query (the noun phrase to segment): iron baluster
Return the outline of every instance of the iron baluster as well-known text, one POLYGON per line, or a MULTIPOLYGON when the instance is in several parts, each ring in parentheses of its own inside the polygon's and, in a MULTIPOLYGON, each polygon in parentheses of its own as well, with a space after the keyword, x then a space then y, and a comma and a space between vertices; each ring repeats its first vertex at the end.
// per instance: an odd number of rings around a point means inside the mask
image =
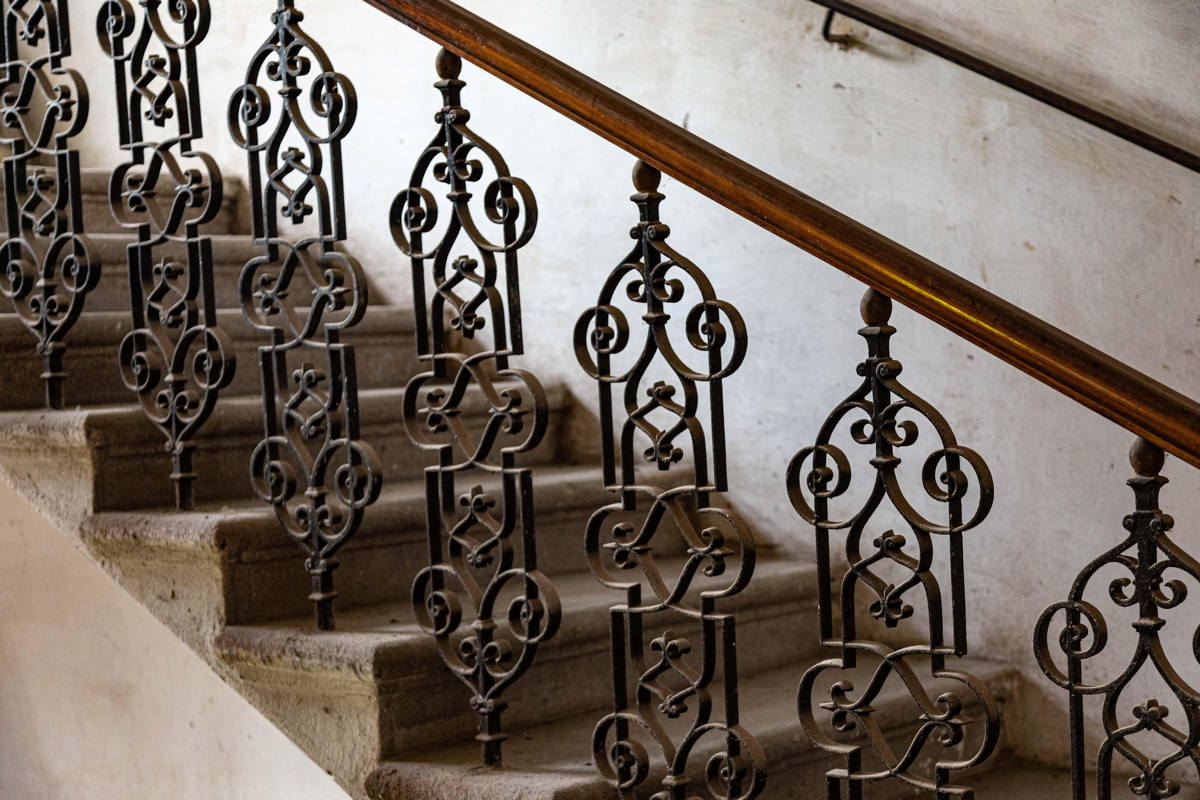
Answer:
MULTIPOLYGON (((1137 770, 1127 783, 1132 795, 1159 800, 1179 794, 1181 783, 1167 774, 1174 765, 1189 762, 1200 771, 1200 691, 1182 676, 1168 654, 1160 635, 1167 622, 1162 613, 1184 603, 1189 589, 1180 577, 1200 581, 1200 564, 1169 536, 1175 521, 1159 507, 1159 491, 1169 481, 1160 474, 1165 458, 1162 448, 1138 437, 1130 449, 1130 462, 1136 475, 1127 481, 1135 496, 1135 511, 1124 518, 1125 538, 1088 564, 1075 579, 1066 600, 1052 604, 1043 612, 1035 628, 1034 644, 1037 661, 1052 682, 1069 693, 1072 784, 1074 800, 1086 800, 1088 773, 1095 769, 1097 800, 1112 800, 1115 773, 1121 767, 1137 770), (1130 624, 1138 636, 1129 663, 1111 680, 1095 682, 1085 679, 1085 666, 1108 648, 1108 623, 1102 610, 1085 596, 1099 573, 1110 566, 1129 573, 1112 579, 1102 577, 1095 582, 1102 587, 1107 580, 1107 594, 1116 607, 1135 609, 1136 617, 1130 624), (1178 702, 1178 723, 1167 722, 1174 704, 1152 698, 1122 706, 1126 688, 1150 665, 1178 702), (1102 700, 1103 739, 1093 757, 1085 752, 1085 698, 1098 695, 1102 700), (1066 670, 1060 669, 1049 641, 1052 624, 1061 610, 1066 622, 1058 633, 1058 650, 1066 661, 1066 670), (1146 738, 1173 748, 1168 754, 1155 755, 1146 738)), ((1192 658, 1200 662, 1200 634, 1191 639, 1192 658)))
POLYGON ((683 800, 705 790, 714 798, 752 798, 762 793, 766 778, 764 752, 739 720, 735 617, 718 607, 749 585, 756 558, 754 536, 740 517, 713 496, 727 489, 722 382, 740 366, 747 348, 747 331, 738 310, 718 297, 705 273, 665 242, 670 230, 660 219, 659 171, 639 160, 632 175, 640 221, 631 231, 635 247, 605 281, 596 305, 581 316, 574 333, 576 356, 587 373, 598 381, 604 484, 619 499, 595 512, 586 526, 585 545, 590 567, 602 584, 624 593, 626 601, 611 608, 614 711, 599 722, 593 736, 594 761, 623 798, 633 798, 651 777, 651 749, 659 751, 665 771, 657 798, 683 800), (672 332, 670 307, 683 302, 690 287, 697 295, 683 315, 682 336, 672 332), (682 563, 674 566, 655 551, 670 553, 672 533, 683 541, 682 563), (701 782, 694 781, 688 765, 702 753, 708 755, 701 782), (636 312, 646 324, 644 340, 635 342, 629 321, 636 312), (701 354, 702 365, 688 363, 682 345, 701 354), (653 481, 637 468, 651 465, 662 480, 653 481), (615 366, 631 344, 630 365, 615 366), (702 396, 709 412, 705 425, 702 396))
POLYGON ((84 233, 78 153, 70 144, 86 123, 89 105, 86 84, 79 73, 62 65, 71 52, 67 0, 9 0, 0 3, 3 20, 3 81, 0 87, 0 139, 10 150, 4 161, 4 184, 8 237, 4 244, 4 268, 0 275, 0 291, 11 300, 19 318, 37 339, 36 350, 41 354, 47 408, 63 408, 64 359, 67 335, 84 310, 86 295, 99 283, 101 268, 84 233))
POLYGON ((955 774, 984 762, 994 750, 1000 730, 997 708, 983 683, 950 663, 967 653, 967 624, 964 593, 963 533, 979 525, 991 509, 994 483, 985 462, 975 451, 959 445, 948 423, 937 410, 898 382, 901 364, 890 356, 890 298, 868 289, 861 306, 868 357, 857 367, 863 383, 824 421, 815 443, 799 451, 789 466, 786 479, 789 496, 798 514, 815 528, 818 569, 819 621, 823 645, 841 652, 805 671, 798 691, 798 709, 802 727, 816 747, 841 756, 844 766, 827 771, 826 798, 860 800, 864 783, 893 778, 932 793, 940 800, 972 797, 971 789, 954 784, 955 774), (875 704, 893 672, 900 678, 918 706, 918 729, 904 754, 892 752, 875 704), (939 440, 923 461, 920 475, 923 491, 945 511, 945 522, 932 521, 907 498, 899 477, 900 452, 918 442, 919 424, 909 414, 930 424, 939 440), (848 430, 854 443, 872 448, 873 482, 868 496, 852 515, 835 515, 831 502, 851 489, 851 459, 833 440, 842 423, 856 415, 848 430), (858 628, 882 623, 884 629, 894 629, 918 612, 908 600, 919 591, 928 620, 926 642, 895 647, 868 637, 858 628), (935 538, 947 540, 951 621, 946 630, 941 585, 935 567, 935 538), (874 533, 867 529, 886 499, 904 521, 911 535, 890 530, 874 533), (845 555, 848 565, 835 597, 830 533, 846 529, 845 555), (917 661, 928 661, 930 678, 962 685, 931 698, 919 674, 917 661), (981 715, 981 728, 973 752, 956 753, 974 719, 971 714, 981 715), (928 775, 918 763, 932 741, 946 749, 928 775), (856 698, 852 670, 868 668, 866 686, 856 698), (818 680, 835 677, 827 702, 817 699, 818 680), (866 767, 864 755, 872 750, 882 768, 866 767), (818 722, 819 709, 828 713, 831 732, 818 722), (972 482, 977 488, 972 512, 967 503, 972 482), (861 608, 860 592, 875 599, 861 608), (964 699, 973 699, 979 710, 970 712, 964 699))
POLYGON ((230 339, 217 325, 211 238, 201 234, 201 226, 215 218, 222 206, 222 178, 214 159, 193 147, 202 134, 196 50, 208 34, 211 16, 208 0, 169 3, 166 16, 160 0, 142 0, 139 13, 128 0, 107 0, 101 7, 96 24, 102 48, 114 62, 120 144, 131 159, 114 170, 109 185, 109 204, 119 224, 136 232, 136 241, 127 247, 133 329, 120 344, 119 361, 125 383, 138 397, 147 416, 166 436, 179 509, 194 506, 194 437, 214 410, 221 390, 232 382, 237 364, 230 339), (184 260, 161 252, 170 243, 184 245, 184 260))
POLYGON ((251 478, 257 494, 273 507, 286 533, 303 548, 312 582, 317 628, 333 629, 333 573, 338 549, 357 531, 366 508, 378 498, 382 481, 378 457, 360 437, 354 347, 341 341, 342 332, 360 322, 369 297, 362 267, 339 247, 346 238, 340 143, 355 121, 357 102, 351 82, 333 68, 322 48, 300 26, 303 16, 292 0, 280 0, 271 18, 275 28, 251 59, 244 84, 234 92, 229 105, 229 124, 234 139, 248 154, 253 239, 265 252, 245 265, 238 284, 245 318, 270 339, 259 351, 266 434, 251 456, 251 478), (263 77, 278 85, 276 106, 259 80, 263 77), (315 214, 315 233, 306 225, 315 214))
POLYGON ((418 354, 429 369, 411 379, 405 389, 404 416, 407 432, 415 445, 436 455, 426 472, 429 565, 416 576, 411 596, 422 628, 435 637, 442 659, 473 693, 469 704, 479 714, 479 740, 485 765, 500 765, 503 735, 504 692, 530 668, 539 646, 555 634, 562 614, 556 591, 537 565, 532 472, 518 460, 540 444, 548 425, 548 398, 533 374, 511 366, 510 359, 523 353, 517 251, 531 240, 537 221, 537 205, 528 184, 512 175, 499 152, 467 126, 471 114, 461 105, 461 59, 443 49, 435 60, 443 106, 435 116, 439 131, 418 159, 409 188, 397 194, 389 217, 396 244, 411 259, 418 354), (479 226, 470 191, 489 165, 496 177, 483 188, 484 213, 502 237, 494 242, 479 226), (445 186, 451 208, 443 234, 430 236, 439 222, 436 198, 423 184, 429 175, 445 186), (456 254, 461 233, 478 255, 456 254), (484 329, 490 330, 490 343, 480 340, 484 329))

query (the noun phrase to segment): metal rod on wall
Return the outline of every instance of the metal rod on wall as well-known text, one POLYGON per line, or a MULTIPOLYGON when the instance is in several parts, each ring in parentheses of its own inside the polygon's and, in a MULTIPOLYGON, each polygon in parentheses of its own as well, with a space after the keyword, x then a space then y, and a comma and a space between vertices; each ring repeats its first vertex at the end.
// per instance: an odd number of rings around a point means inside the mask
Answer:
POLYGON ((842 0, 811 0, 829 11, 822 29, 823 38, 833 43, 848 44, 853 40, 847 35, 830 33, 834 15, 839 14, 887 34, 1015 90, 1195 172, 1200 172, 1200 156, 1031 80, 904 25, 842 0))

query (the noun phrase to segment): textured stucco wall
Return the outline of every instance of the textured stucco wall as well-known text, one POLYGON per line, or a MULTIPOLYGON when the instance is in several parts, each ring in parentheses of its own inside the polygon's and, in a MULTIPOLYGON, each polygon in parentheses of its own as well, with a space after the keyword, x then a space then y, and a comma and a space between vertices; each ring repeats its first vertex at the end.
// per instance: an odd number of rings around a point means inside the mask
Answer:
MULTIPOLYGON (((799 0, 634 2, 630 0, 475 0, 465 5, 786 181, 1188 394, 1200 388, 1195 351, 1200 335, 1195 297, 1200 268, 1200 183, 1194 174, 951 65, 873 33, 864 47, 843 51, 819 40, 822 10, 799 0)), ((905 382, 941 407, 964 442, 985 454, 995 474, 998 502, 988 523, 968 538, 969 590, 974 652, 1020 663, 1034 675, 1029 634, 1040 609, 1063 594, 1078 566, 1121 536, 1120 520, 1129 507, 1126 433, 908 312, 899 309, 894 353, 905 363, 905 382)), ((782 474, 790 455, 812 437, 826 412, 856 384, 858 284, 668 179, 664 215, 673 228, 672 243, 708 269, 723 296, 741 309, 751 326, 748 362, 726 388, 733 494, 766 538, 802 550, 810 536, 795 520, 782 491, 782 474)), ((873 0, 872 7, 901 15, 1194 148, 1200 148, 1199 6, 1189 0, 1099 4, 1085 0, 988 2, 873 0)), ((541 229, 522 261, 529 365, 590 401, 594 393, 565 348, 576 316, 593 301, 602 277, 629 247, 629 157, 471 66, 464 71, 474 126, 502 149, 515 173, 529 179, 540 199, 541 229)), ((302 4, 338 67, 357 83, 361 105, 358 126, 345 149, 352 247, 385 292, 405 297, 405 275, 384 226, 387 206, 433 128, 432 45, 358 2, 311 0, 302 4)), ((269 0, 216 2, 215 48, 205 53, 209 147, 230 170, 243 163, 224 133, 224 107, 253 45, 268 34, 269 0)), ((1200 517, 1196 472, 1170 460, 1164 500, 1185 537, 1200 517)), ((95 47, 80 29, 75 42, 95 81, 96 118, 88 151, 93 162, 114 159, 98 125, 113 101, 95 47)))
POLYGON ((277 729, 219 678, 196 655, 5 484, 0 481, 0 540, 6 553, 5 579, 0 584, 0 604, 6 612, 0 628, 0 796, 10 800, 58 800, 67 796, 99 800, 143 800, 152 796, 185 800, 291 798, 298 800, 343 800, 348 796, 277 729))

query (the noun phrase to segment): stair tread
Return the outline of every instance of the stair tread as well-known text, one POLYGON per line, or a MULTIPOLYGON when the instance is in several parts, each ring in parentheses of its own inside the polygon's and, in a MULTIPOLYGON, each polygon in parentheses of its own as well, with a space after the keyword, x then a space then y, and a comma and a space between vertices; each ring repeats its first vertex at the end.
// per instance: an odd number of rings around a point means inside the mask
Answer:
MULTIPOLYGON (((463 800, 520 797, 530 800, 609 800, 614 788, 601 778, 593 765, 591 741, 594 727, 605 711, 585 712, 538 726, 510 731, 504 746, 504 768, 498 769, 480 768, 478 745, 475 741, 423 751, 384 763, 368 780, 368 794, 376 800, 434 800, 447 790, 463 800)), ((741 676, 739 698, 742 725, 756 736, 766 755, 768 772, 786 761, 813 762, 827 758, 827 754, 812 745, 802 731, 796 710, 796 690, 807 663, 741 676)), ((996 686, 1014 674, 1014 667, 996 662, 969 660, 963 664, 988 686, 996 686)), ((902 686, 889 685, 874 704, 881 714, 889 714, 911 702, 902 686)), ((777 783, 768 783, 767 797, 792 797, 777 783)), ((708 758, 698 750, 691 762, 701 767, 708 758)), ((983 776, 970 782, 978 785, 983 776)), ((997 793, 989 796, 1008 797, 997 793)))
MULTIPOLYGON (((315 631, 311 615, 242 626, 227 626, 218 637, 217 648, 227 660, 263 663, 289 663, 294 668, 307 670, 317 668, 351 669, 369 676, 411 657, 413 643, 433 654, 432 639, 418 627, 408 601, 347 609, 338 613, 336 631, 315 631)), ((564 620, 580 621, 587 614, 593 624, 571 626, 566 623, 555 643, 564 646, 586 641, 606 645, 608 609, 620 601, 622 594, 601 584, 589 570, 550 576, 560 596, 564 620)), ((729 608, 765 607, 815 594, 815 568, 805 562, 760 558, 751 586, 729 608)), ((667 574, 684 561, 682 557, 662 559, 667 574)))
MULTIPOLYGON (((241 548, 230 538, 239 528, 264 525, 271 530, 273 543, 293 547, 279 532, 272 507, 255 497, 235 500, 202 502, 186 511, 168 507, 97 512, 89 518, 84 536, 115 538, 134 536, 141 539, 162 542, 175 541, 188 546, 200 544, 216 547, 217 537, 221 537, 220 546, 235 553, 241 548)), ((546 505, 563 506, 572 511, 591 503, 599 476, 599 467, 595 465, 550 465, 537 468, 534 473, 535 498, 539 498, 539 489, 550 496, 545 499, 546 505), (579 503, 570 502, 577 493, 579 503)), ((385 484, 378 499, 367 513, 368 517, 393 517, 408 512, 418 514, 423 525, 425 509, 425 482, 422 477, 385 484)), ((545 514, 555 513, 555 508, 546 508, 545 514)))

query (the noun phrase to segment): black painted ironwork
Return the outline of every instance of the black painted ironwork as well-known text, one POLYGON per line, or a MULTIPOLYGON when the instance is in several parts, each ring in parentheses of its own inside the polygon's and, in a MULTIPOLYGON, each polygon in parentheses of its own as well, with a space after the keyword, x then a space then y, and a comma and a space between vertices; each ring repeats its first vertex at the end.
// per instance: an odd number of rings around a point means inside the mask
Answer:
POLYGON ((964 592, 963 533, 981 524, 992 506, 993 484, 989 470, 979 454, 958 444, 949 424, 936 409, 898 382, 901 364, 890 356, 890 299, 869 289, 861 302, 865 326, 858 332, 867 340, 868 356, 857 368, 863 383, 824 421, 815 443, 799 451, 789 466, 786 485, 794 508, 815 529, 818 572, 819 620, 822 644, 840 653, 807 669, 799 685, 798 708, 802 727, 816 747, 842 757, 843 765, 827 772, 826 798, 861 798, 865 783, 895 779, 933 793, 938 799, 972 797, 971 790, 955 783, 960 772, 982 763, 993 752, 999 733, 998 709, 981 681, 951 664, 967 652, 967 623, 964 592), (892 751, 886 722, 879 719, 879 700, 894 673, 917 704, 916 730, 903 753, 892 751), (920 483, 929 500, 946 513, 944 523, 928 518, 906 494, 900 476, 901 452, 917 443, 922 418, 939 438, 921 464, 920 483), (852 514, 836 514, 831 502, 852 490, 851 460, 834 439, 847 419, 852 442, 870 448, 873 485, 852 514), (894 629, 914 617, 911 635, 925 641, 895 646, 865 636, 862 628, 872 626, 894 629), (943 587, 938 574, 936 539, 946 540, 951 614, 949 631, 944 620, 943 587), (886 500, 907 525, 906 532, 867 530, 886 500), (846 529, 845 557, 848 567, 834 593, 835 557, 831 551, 830 532, 846 529), (930 681, 945 688, 932 698, 919 671, 927 661, 930 681), (835 679, 824 702, 817 695, 822 680, 835 679), (969 724, 977 723, 974 744, 964 743, 969 724), (819 709, 828 713, 828 728, 818 720, 819 709))
POLYGON ((713 798, 752 798, 762 793, 766 778, 764 752, 739 719, 735 616, 719 608, 749 585, 757 556, 753 534, 737 514, 713 497, 727 488, 722 381, 739 368, 747 348, 747 331, 738 310, 719 298, 705 273, 665 242, 670 230, 659 218, 659 172, 639 160, 633 172, 640 222, 630 231, 636 245, 605 282, 596 305, 581 316, 573 336, 577 359, 598 383, 604 484, 619 500, 596 511, 586 525, 585 544, 590 567, 604 585, 625 593, 625 601, 611 609, 614 710, 599 722, 592 737, 595 762, 623 798, 634 798, 655 770, 663 771, 658 799, 685 800, 706 791, 713 798), (680 331, 670 324, 672 310, 694 288, 680 331), (646 323, 644 338, 634 336, 629 322, 635 313, 646 323), (706 758, 700 781, 690 769, 699 758, 706 758), (685 347, 702 355, 700 366, 688 362, 685 347), (658 479, 638 473, 642 465, 653 465, 658 479), (656 768, 650 750, 662 755, 656 768))
POLYGON ((101 268, 84 233, 78 152, 71 147, 72 138, 82 131, 88 116, 88 90, 80 73, 63 65, 71 52, 67 0, 8 0, 0 3, 3 28, 2 46, 3 78, 0 87, 0 139, 10 150, 4 161, 4 184, 8 237, 3 246, 4 269, 0 274, 0 292, 10 299, 20 320, 37 338, 37 350, 41 355, 47 408, 63 407, 64 358, 68 333, 83 312, 86 295, 99 283, 101 268))
POLYGON ((379 461, 369 444, 361 441, 354 348, 341 341, 342 333, 362 320, 369 297, 362 267, 339 247, 346 237, 340 144, 354 123, 358 103, 351 82, 333 68, 323 49, 300 26, 303 16, 292 0, 278 0, 272 33, 254 55, 247 70, 245 84, 236 90, 229 104, 229 123, 234 139, 248 154, 253 238, 266 252, 247 263, 240 277, 240 295, 246 320, 269 335, 270 342, 259 349, 266 434, 251 456, 251 478, 258 496, 272 505, 287 534, 306 551, 318 629, 333 628, 335 552, 358 530, 365 510, 379 495, 382 479, 379 461), (279 86, 275 102, 259 82, 263 76, 279 86))
POLYGON ((96 28, 104 51, 114 61, 120 146, 131 158, 112 173, 109 188, 110 207, 121 226, 135 230, 137 239, 127 249, 133 328, 120 345, 119 361, 125 383, 138 397, 147 417, 166 435, 178 508, 193 507, 195 435, 214 410, 221 390, 233 380, 236 363, 231 341, 217 325, 211 239, 201 234, 201 226, 215 218, 221 207, 223 181, 213 158, 193 147, 202 134, 196 50, 208 33, 211 16, 208 0, 185 0, 164 5, 160 0, 142 0, 140 13, 129 0, 107 0, 100 8, 96 28), (184 258, 162 252, 173 246, 184 248, 184 258))
MULTIPOLYGON (((1179 794, 1184 770, 1200 775, 1200 692, 1172 660, 1163 633, 1168 621, 1163 613, 1179 607, 1189 594, 1184 578, 1200 582, 1200 563, 1169 536, 1175 521, 1159 507, 1159 491, 1169 481, 1160 474, 1165 459, 1162 449, 1139 437, 1130 449, 1130 461, 1136 475, 1127 481, 1135 496, 1135 511, 1124 518, 1125 537, 1087 565, 1073 581, 1067 600, 1052 604, 1041 615, 1035 629, 1035 656, 1049 680, 1069 692, 1072 789, 1073 800, 1087 800, 1089 773, 1094 769, 1097 800, 1112 800, 1115 774, 1133 772, 1127 783, 1131 795, 1159 800, 1179 794), (1135 610, 1130 625, 1137 635, 1128 663, 1113 667, 1116 662, 1105 663, 1109 640, 1109 624, 1101 608, 1087 598, 1093 585, 1119 608, 1135 610), (1100 699, 1103 736, 1093 757, 1086 750, 1085 702, 1090 695, 1100 699), (1127 696, 1143 690, 1135 683, 1150 674, 1159 678, 1173 697, 1169 702, 1127 696), (1061 611, 1064 618, 1055 649, 1050 643, 1051 627, 1061 611), (1065 659, 1065 671, 1057 662, 1065 659)), ((1193 672, 1200 657, 1200 631, 1187 616, 1180 620, 1191 648, 1189 666, 1193 672)))
POLYGON ((558 597, 547 577, 538 569, 531 469, 517 462, 541 443, 548 425, 547 397, 537 377, 510 364, 523 350, 517 251, 532 239, 538 212, 532 191, 522 179, 513 177, 499 152, 467 126, 471 114, 461 105, 460 58, 442 49, 436 63, 443 106, 434 117, 440 129, 417 161, 409 186, 394 201, 389 219, 397 246, 411 258, 418 355, 429 369, 411 379, 405 389, 404 418, 409 436, 417 446, 436 455, 434 464, 425 469, 429 563, 416 577, 411 595, 421 626, 434 637, 445 663, 472 691, 470 705, 479 715, 479 735, 485 764, 497 765, 501 762, 503 693, 530 668, 539 646, 555 634, 562 614, 558 597), (496 174, 483 188, 484 215, 498 227, 499 242, 489 238, 472 208, 472 185, 480 182, 489 168, 496 174), (422 185, 429 176, 446 187, 451 210, 443 232, 437 234, 438 208, 434 194, 422 185), (477 255, 455 254, 462 233, 477 255), (491 342, 480 341, 488 330, 491 342))

